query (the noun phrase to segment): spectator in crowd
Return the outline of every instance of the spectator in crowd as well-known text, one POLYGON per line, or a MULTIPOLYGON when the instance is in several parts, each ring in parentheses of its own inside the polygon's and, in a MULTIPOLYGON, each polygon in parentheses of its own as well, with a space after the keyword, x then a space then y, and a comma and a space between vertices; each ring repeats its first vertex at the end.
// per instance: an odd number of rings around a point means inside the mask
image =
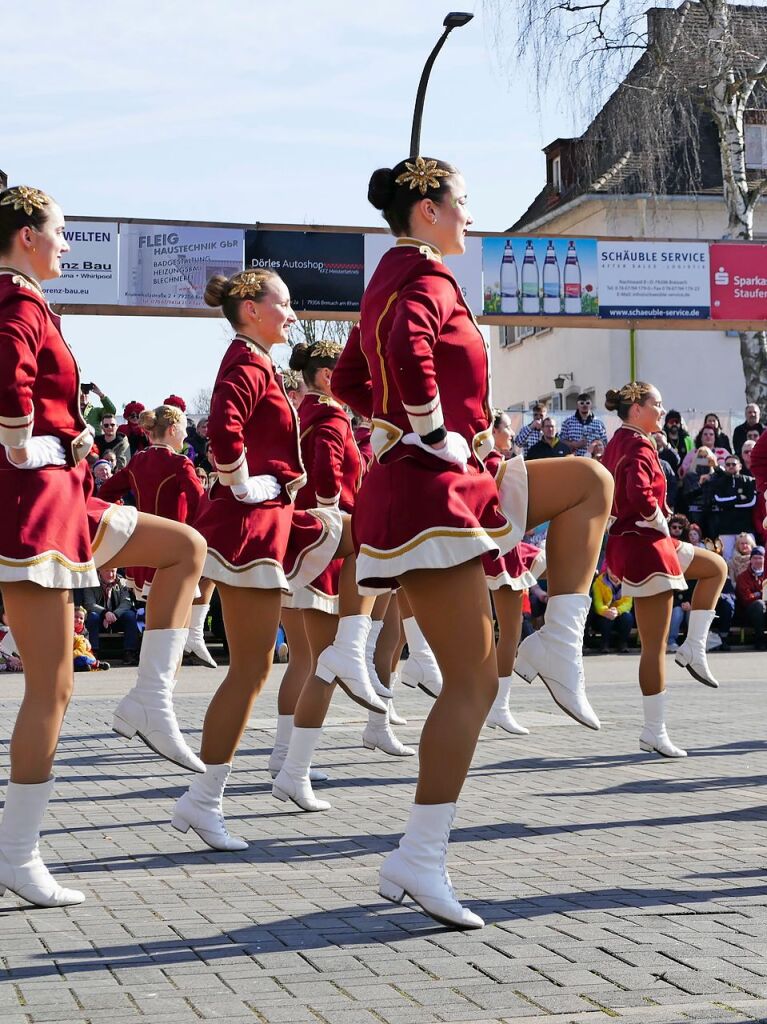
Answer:
POLYGON ((209 475, 206 469, 200 465, 195 465, 195 474, 201 483, 206 492, 208 491, 210 486, 209 475))
POLYGON ((740 456, 743 468, 742 467, 742 472, 751 476, 754 475, 751 468, 751 459, 753 450, 756 444, 756 440, 745 440, 741 449, 740 456))
POLYGON ((561 430, 561 440, 568 448, 571 453, 582 457, 587 455, 589 445, 595 440, 600 439, 606 446, 608 439, 606 429, 603 422, 595 416, 592 410, 592 400, 587 393, 578 394, 576 411, 573 415, 564 420, 561 430))
POLYGON ((767 645, 765 641, 765 628, 767 624, 767 617, 765 609, 764 588, 764 567, 765 551, 764 547, 757 545, 752 549, 749 567, 738 576, 736 582, 737 605, 747 623, 754 631, 755 646, 757 650, 764 650, 767 645))
POLYGON ((692 440, 680 412, 676 410, 669 410, 666 414, 664 424, 664 430, 670 447, 674 449, 683 460, 693 447, 692 440))
POLYGON ((659 456, 660 465, 666 480, 667 502, 671 509, 675 508, 679 484, 678 470, 680 465, 680 461, 678 453, 668 445, 666 434, 659 430, 653 436, 654 443, 659 456))
POLYGON ((753 534, 749 532, 742 532, 736 537, 734 549, 731 556, 728 561, 729 577, 734 583, 739 575, 747 569, 750 563, 751 552, 756 545, 756 540, 753 534))
POLYGON ((588 448, 588 457, 601 462, 603 458, 605 450, 605 444, 601 439, 597 439, 592 441, 588 448))
POLYGON ((102 421, 105 416, 114 416, 116 412, 116 406, 95 383, 80 383, 80 409, 84 419, 98 435, 101 428, 102 421), (94 406, 89 399, 92 394, 98 395, 100 402, 100 406, 94 406))
POLYGON ((99 661, 93 651, 86 632, 86 610, 81 606, 75 606, 74 611, 73 665, 74 672, 102 671, 111 669, 110 663, 105 661, 99 661))
POLYGON ((695 451, 695 457, 691 467, 682 480, 681 495, 678 496, 678 503, 688 518, 700 524, 704 532, 707 528, 708 506, 708 494, 705 489, 706 482, 710 481, 716 468, 716 460, 711 450, 705 447, 701 447, 695 451))
POLYGON ((745 421, 734 428, 732 441, 734 453, 741 456, 743 443, 747 440, 748 431, 757 431, 757 436, 760 436, 765 427, 761 422, 761 414, 759 406, 755 403, 749 403, 745 409, 745 421))
POLYGON ((687 541, 694 547, 706 547, 703 537, 703 530, 700 524, 696 522, 690 522, 687 533, 687 541))
POLYGON ((709 525, 712 536, 718 536, 722 546, 722 556, 729 562, 735 546, 736 537, 751 528, 756 497, 755 481, 753 477, 741 474, 741 463, 737 456, 729 454, 725 460, 723 469, 717 469, 706 486, 709 515, 709 525))
POLYGON ((91 469, 94 481, 95 489, 98 492, 106 480, 110 479, 113 474, 113 470, 110 462, 105 459, 98 459, 93 465, 91 469))
POLYGON ((601 635, 601 653, 608 653, 613 635, 617 635, 618 651, 623 654, 628 651, 629 638, 633 624, 632 612, 633 600, 630 596, 622 596, 622 581, 611 573, 607 567, 593 581, 591 592, 592 598, 592 622, 601 635))
MULTIPOLYGON (((733 452, 730 440, 728 436, 722 429, 720 420, 716 413, 710 412, 705 415, 703 427, 713 427, 715 434, 714 448, 722 448, 729 452, 733 452)), ((699 446, 700 442, 696 440, 695 444, 699 446)))
POLYGON ((690 524, 686 516, 680 513, 674 513, 669 520, 669 531, 672 539, 685 542, 688 538, 688 531, 690 524))
POLYGON ((105 451, 101 457, 104 461, 108 462, 110 466, 113 474, 117 467, 117 458, 113 450, 109 449, 110 450, 105 451))
POLYGON ((129 440, 125 435, 118 432, 118 425, 114 415, 106 415, 102 420, 102 432, 96 434, 95 443, 99 456, 103 457, 106 451, 114 452, 118 469, 124 468, 131 456, 129 440))
POLYGON ((206 456, 207 444, 208 416, 201 416, 198 420, 196 425, 191 426, 188 435, 188 439, 196 454, 195 463, 199 464, 202 459, 206 456))
POLYGON ((542 422, 542 439, 531 447, 525 457, 529 460, 566 456, 570 454, 570 449, 560 438, 557 434, 557 426, 555 420, 547 416, 542 422))
POLYGON ((713 452, 716 461, 716 465, 722 465, 729 453, 728 449, 716 446, 716 431, 714 427, 710 426, 704 426, 697 435, 694 447, 683 460, 680 470, 680 476, 684 476, 688 472, 699 449, 706 448, 713 452))
POLYGON ((139 423, 140 414, 145 410, 145 406, 141 403, 134 400, 128 403, 124 408, 123 415, 126 422, 119 426, 118 431, 128 437, 131 455, 137 451, 148 447, 149 441, 139 423))
POLYGON ((124 661, 125 665, 137 665, 139 658, 140 635, 138 630, 135 604, 131 590, 124 580, 118 578, 116 569, 99 569, 100 587, 86 588, 75 592, 75 602, 85 607, 87 613, 86 624, 92 648, 97 658, 100 647, 100 632, 123 632, 124 661))
POLYGON ((521 450, 522 454, 526 457, 532 447, 543 439, 543 420, 547 414, 547 408, 545 403, 537 402, 532 407, 532 419, 530 423, 523 425, 516 437, 516 444, 521 450))

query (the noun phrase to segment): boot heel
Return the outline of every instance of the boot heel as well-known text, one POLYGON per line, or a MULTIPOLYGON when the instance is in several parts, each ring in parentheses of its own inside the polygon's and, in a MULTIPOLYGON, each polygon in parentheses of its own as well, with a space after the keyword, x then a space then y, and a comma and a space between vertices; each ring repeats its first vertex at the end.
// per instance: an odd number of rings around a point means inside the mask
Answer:
POLYGON ((174 816, 171 821, 171 826, 182 833, 187 833, 190 827, 189 823, 179 816, 175 815, 174 816))
POLYGON ((654 752, 655 748, 650 744, 649 744, 644 741, 640 740, 639 745, 640 750, 644 752, 654 752))
POLYGON ((315 670, 316 677, 326 684, 331 685, 335 682, 336 676, 332 670, 326 668, 322 665, 318 664, 315 670))
POLYGON ((382 877, 379 882, 379 895, 383 898, 389 901, 397 904, 401 904, 404 898, 405 892, 402 887, 382 877))
POLYGON ((514 671, 527 682, 531 684, 534 681, 538 674, 536 669, 522 658, 518 656, 514 665, 514 671))
POLYGON ((363 747, 370 750, 376 750, 376 744, 368 740, 363 738, 363 747))
POLYGON ((290 798, 288 794, 283 790, 273 785, 272 788, 272 795, 278 800, 283 802, 287 802, 290 798))
POLYGON ((113 723, 112 728, 114 733, 129 739, 133 738, 136 734, 137 730, 135 726, 130 725, 122 719, 116 715, 113 717, 113 723))

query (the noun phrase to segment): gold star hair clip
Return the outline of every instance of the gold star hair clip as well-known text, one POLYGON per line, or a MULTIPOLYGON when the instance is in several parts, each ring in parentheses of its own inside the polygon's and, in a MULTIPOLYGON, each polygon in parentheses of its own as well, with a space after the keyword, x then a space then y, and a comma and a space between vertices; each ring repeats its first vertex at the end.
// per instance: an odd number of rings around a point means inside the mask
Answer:
POLYGON ((51 200, 47 194, 36 188, 27 186, 16 186, 9 189, 0 201, 0 205, 5 206, 12 205, 15 211, 23 210, 29 217, 35 210, 42 211, 48 206, 51 200))
POLYGON ((621 387, 620 392, 621 398, 626 402, 632 404, 641 402, 644 396, 644 389, 636 382, 631 382, 621 387))
POLYGON ((439 178, 449 176, 450 172, 438 167, 435 159, 424 160, 422 156, 417 156, 413 162, 406 161, 406 170, 397 176, 394 182, 398 185, 409 185, 410 189, 418 188, 422 195, 425 195, 429 188, 436 189, 440 187, 439 178))
POLYGON ((232 285, 229 292, 229 296, 239 298, 253 298, 261 293, 264 280, 264 274, 250 271, 246 271, 241 273, 232 285))
POLYGON ((323 340, 316 343, 311 347, 310 358, 329 359, 335 359, 339 358, 343 350, 343 346, 337 342, 323 340))
POLYGON ((300 387, 302 376, 296 371, 288 368, 282 371, 283 384, 286 390, 298 390, 300 387))

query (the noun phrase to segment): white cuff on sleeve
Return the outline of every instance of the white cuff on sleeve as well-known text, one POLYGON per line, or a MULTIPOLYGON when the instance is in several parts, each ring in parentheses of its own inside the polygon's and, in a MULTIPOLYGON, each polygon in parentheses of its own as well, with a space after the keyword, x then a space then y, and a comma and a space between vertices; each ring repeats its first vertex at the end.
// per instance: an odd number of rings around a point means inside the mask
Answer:
POLYGON ((30 414, 25 416, 17 417, 0 416, 0 444, 13 448, 21 448, 26 446, 32 436, 34 416, 30 414))
POLYGON ((216 463, 219 480, 221 483, 229 486, 246 483, 249 478, 246 456, 246 450, 244 447, 242 453, 238 460, 230 464, 224 464, 216 463))
POLYGON ((419 406, 409 406, 403 402, 403 406, 414 432, 420 436, 425 436, 444 427, 444 422, 441 407, 440 397, 438 393, 429 403, 419 406))

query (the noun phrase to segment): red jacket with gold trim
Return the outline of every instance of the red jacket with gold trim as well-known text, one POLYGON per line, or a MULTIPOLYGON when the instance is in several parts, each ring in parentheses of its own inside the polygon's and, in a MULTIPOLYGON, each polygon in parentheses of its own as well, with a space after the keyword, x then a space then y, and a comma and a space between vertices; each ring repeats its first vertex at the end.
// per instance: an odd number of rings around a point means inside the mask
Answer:
MULTIPOLYGON (((92 439, 79 407, 80 380, 79 369, 73 353, 61 335, 60 318, 52 312, 36 282, 17 272, 0 270, 0 446, 21 447, 33 436, 57 436, 65 450, 68 464, 75 465, 89 453, 92 439)), ((0 447, 0 466, 9 466, 5 453, 0 447)))
POLYGON ((298 411, 301 434, 302 459, 307 473, 307 482, 296 497, 296 506, 300 509, 328 506, 335 506, 346 512, 353 510, 363 471, 363 462, 353 434, 351 422, 343 407, 332 398, 309 391, 304 397, 298 411))
POLYGON ((214 386, 208 423, 208 434, 220 482, 229 486, 247 481, 248 477, 267 474, 275 477, 285 490, 290 502, 307 480, 300 452, 298 423, 296 413, 286 395, 280 374, 276 372, 268 352, 255 342, 242 335, 236 335, 224 356, 214 386))
POLYGON ((193 523, 205 491, 194 470, 192 462, 185 456, 174 451, 166 445, 153 445, 148 448, 137 452, 126 466, 104 482, 98 492, 98 497, 106 501, 115 502, 129 491, 134 493, 138 510, 182 523, 193 523))
POLYGON ((372 447, 379 460, 399 442, 403 435, 412 431, 423 437, 442 427, 461 434, 481 461, 492 446, 488 348, 453 276, 436 249, 415 239, 399 239, 397 245, 384 254, 363 295, 359 325, 352 332, 332 376, 332 392, 355 412, 372 420, 372 447))
POLYGON ((666 481, 655 445, 651 437, 640 430, 623 423, 607 444, 602 463, 611 473, 615 482, 613 502, 611 514, 616 519, 610 529, 611 535, 636 534, 648 533, 651 538, 653 533, 635 525, 640 518, 648 521, 656 517, 658 507, 666 518, 671 514, 666 498, 666 481))

